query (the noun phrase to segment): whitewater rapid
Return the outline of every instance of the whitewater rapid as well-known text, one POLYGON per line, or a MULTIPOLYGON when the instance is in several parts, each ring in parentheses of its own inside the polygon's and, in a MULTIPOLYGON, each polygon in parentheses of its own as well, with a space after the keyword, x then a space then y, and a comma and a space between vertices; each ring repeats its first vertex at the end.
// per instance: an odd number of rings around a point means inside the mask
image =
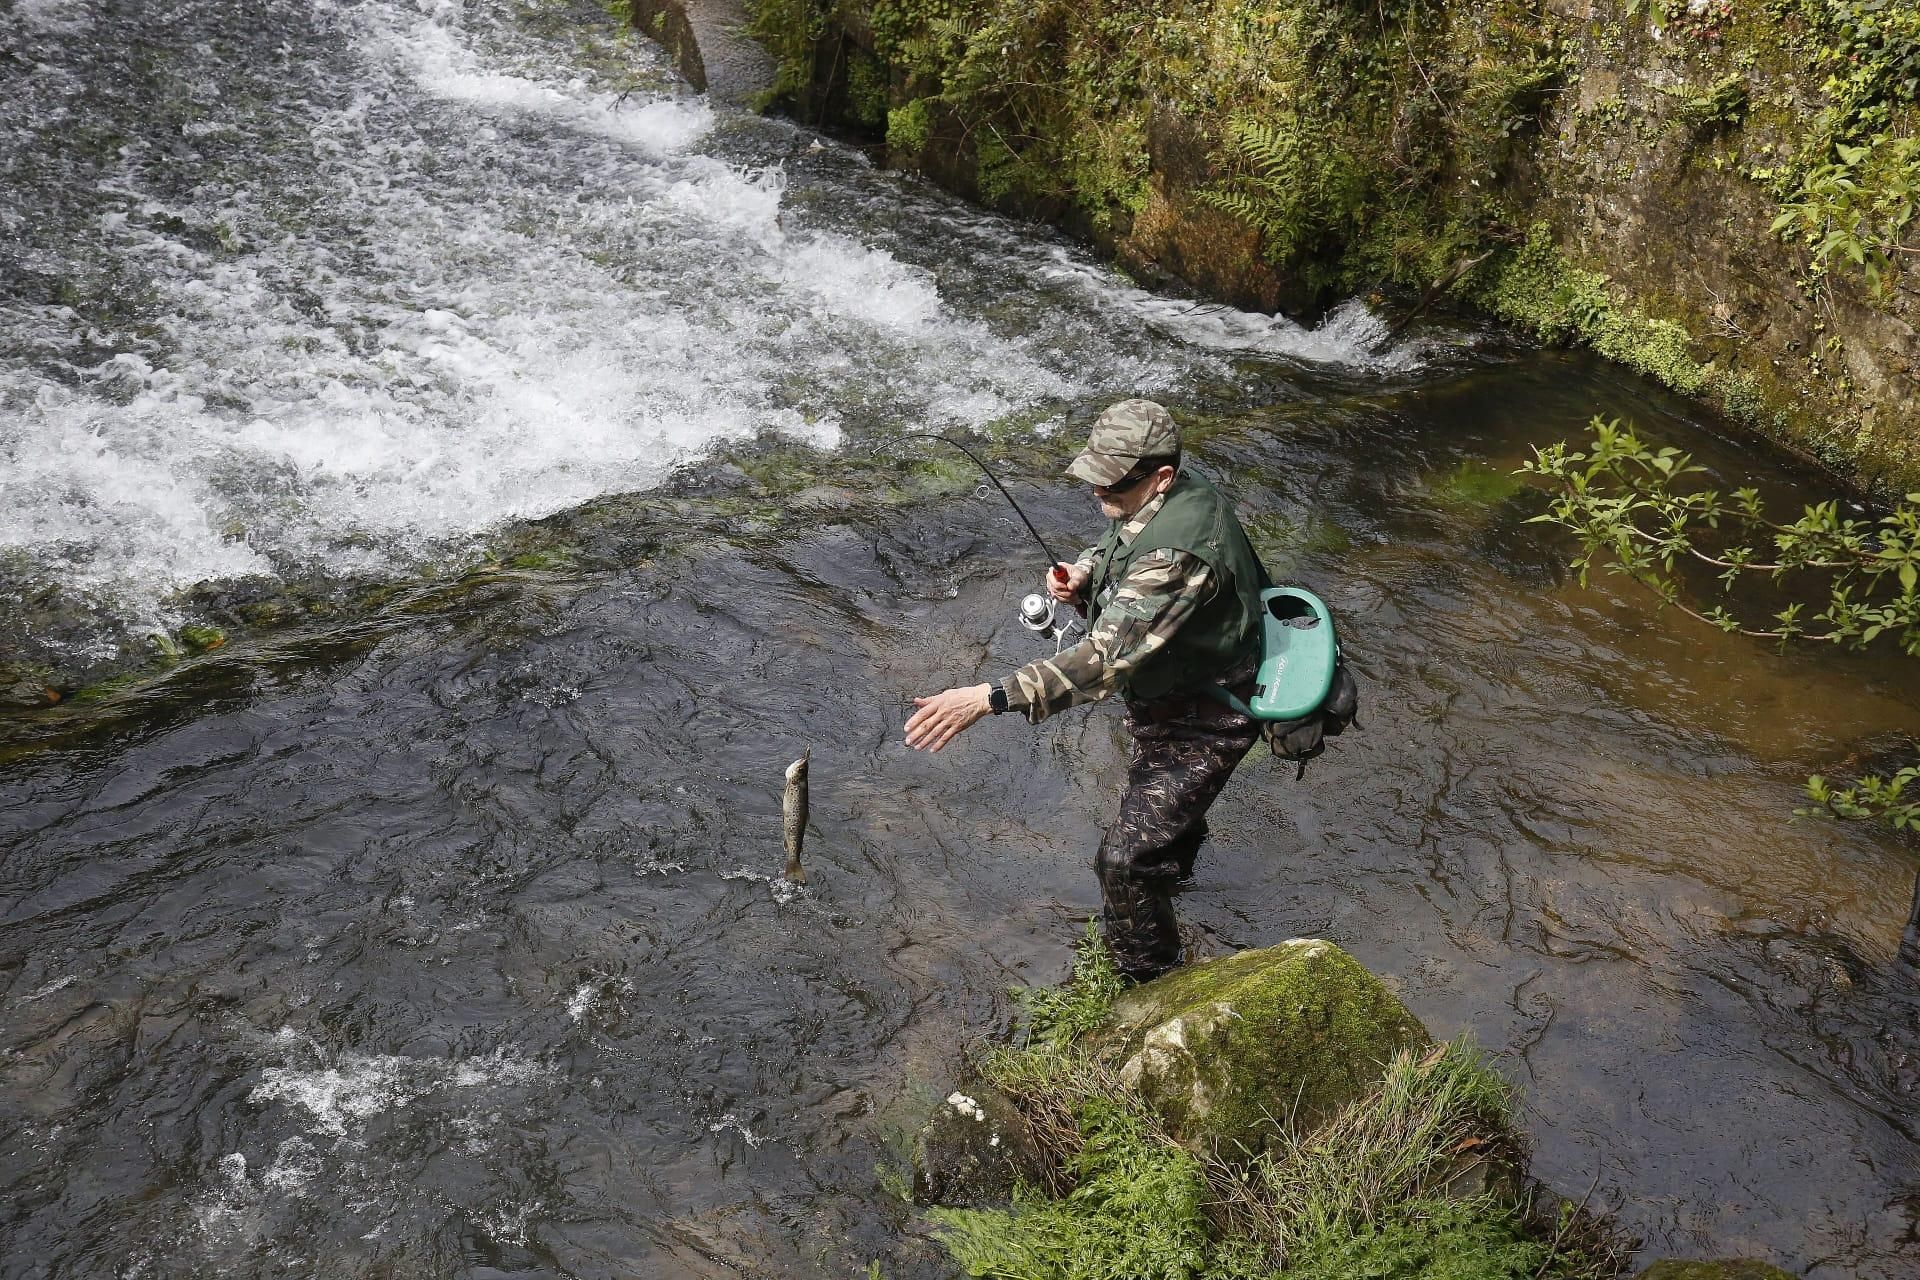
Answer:
POLYGON ((44 208, 13 213, 23 285, 0 296, 0 590, 46 583, 148 627, 178 622, 173 597, 195 583, 262 575, 387 573, 460 548, 507 520, 542 517, 607 493, 642 491, 718 444, 772 434, 827 449, 899 427, 970 428, 1097 394, 1170 393, 1249 354, 1405 368, 1409 349, 1377 356, 1380 322, 1352 304, 1319 329, 1150 294, 1060 242, 1010 246, 1006 224, 873 170, 859 154, 779 123, 723 114, 679 83, 647 42, 559 22, 546 30, 479 6, 269 0, 254 45, 229 48, 205 4, 165 3, 144 13, 145 30, 170 31, 164 105, 116 91, 123 20, 87 0, 44 0, 0 19, 37 60, 20 97, 0 113, 0 153, 11 177, 40 181, 44 208), (83 117, 114 117, 128 137, 76 168, 69 134, 83 117), (885 220, 858 212, 906 193, 885 220))

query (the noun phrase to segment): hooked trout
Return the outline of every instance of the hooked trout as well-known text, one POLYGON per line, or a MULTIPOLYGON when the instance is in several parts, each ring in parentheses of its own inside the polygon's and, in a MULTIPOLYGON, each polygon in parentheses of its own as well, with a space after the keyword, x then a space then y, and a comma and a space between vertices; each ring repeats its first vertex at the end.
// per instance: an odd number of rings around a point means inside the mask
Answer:
POLYGON ((783 826, 787 864, 784 875, 789 882, 803 884, 808 880, 800 859, 809 814, 808 781, 810 745, 800 758, 791 763, 785 771, 785 786, 783 798, 783 826))

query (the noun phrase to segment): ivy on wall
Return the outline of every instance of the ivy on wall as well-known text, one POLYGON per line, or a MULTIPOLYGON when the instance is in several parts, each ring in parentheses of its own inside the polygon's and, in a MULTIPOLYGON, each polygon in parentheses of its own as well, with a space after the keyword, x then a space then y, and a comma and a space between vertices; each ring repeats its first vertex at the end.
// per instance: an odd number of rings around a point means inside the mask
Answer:
POLYGON ((1776 171, 1761 172, 1782 204, 1773 231, 1808 248, 1815 277, 1855 271, 1877 297, 1886 298, 1908 260, 1920 253, 1913 240, 1915 214, 1920 205, 1920 138, 1914 137, 1912 108, 1920 101, 1920 9, 1907 0, 1768 0, 1767 13, 1786 28, 1792 46, 1824 80, 1820 89, 1828 102, 1808 122, 1796 154, 1776 171))

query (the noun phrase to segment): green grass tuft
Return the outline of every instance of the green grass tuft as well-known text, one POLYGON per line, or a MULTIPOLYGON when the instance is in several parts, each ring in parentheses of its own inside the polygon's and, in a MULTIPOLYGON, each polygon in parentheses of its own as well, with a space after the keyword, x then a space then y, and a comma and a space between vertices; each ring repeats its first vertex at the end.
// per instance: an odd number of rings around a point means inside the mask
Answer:
POLYGON ((1028 1041, 1050 1048, 1063 1048, 1103 1023, 1125 985, 1095 924, 1090 922, 1076 947, 1072 977, 1063 986, 1019 989, 1012 993, 1026 1015, 1028 1041))
POLYGON ((1324 1247, 1389 1219, 1402 1206, 1428 1198, 1468 1168, 1511 1155, 1517 1148, 1509 1127, 1511 1090, 1463 1040, 1439 1046, 1420 1056, 1404 1051, 1391 1062, 1380 1085, 1370 1096, 1352 1103, 1310 1134, 1286 1134, 1280 1146, 1258 1164, 1260 1191, 1259 1233, 1283 1256, 1324 1247))
POLYGON ((1462 1200, 1426 1199, 1401 1203, 1388 1214, 1349 1233, 1324 1235, 1311 1240, 1282 1274, 1308 1280, 1356 1280, 1369 1277, 1399 1280, 1535 1280, 1548 1273, 1553 1260, 1548 1243, 1526 1237, 1524 1226, 1489 1196, 1462 1200))
POLYGON ((1061 987, 1015 993, 1027 1015, 1023 1043, 994 1049, 979 1064, 983 1079, 1012 1098, 1059 1169, 1052 1186, 1020 1188, 1010 1210, 930 1210, 936 1235, 967 1274, 1025 1280, 1244 1280, 1297 1276, 1307 1280, 1604 1280, 1619 1274, 1624 1263, 1606 1236, 1575 1212, 1554 1230, 1540 1224, 1517 1176, 1521 1149, 1511 1124, 1512 1090, 1465 1041, 1398 1053, 1377 1087, 1308 1132, 1285 1131, 1264 1153, 1193 1151, 1173 1140, 1145 1105, 1086 1045, 1087 1033, 1102 1025, 1122 987, 1092 927, 1077 948, 1073 978, 1061 987))

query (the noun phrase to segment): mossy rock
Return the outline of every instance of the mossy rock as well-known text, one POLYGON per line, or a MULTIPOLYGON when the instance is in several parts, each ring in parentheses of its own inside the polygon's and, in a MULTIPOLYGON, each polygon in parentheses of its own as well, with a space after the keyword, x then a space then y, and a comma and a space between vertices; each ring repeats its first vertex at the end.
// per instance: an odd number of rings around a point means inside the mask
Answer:
POLYGON ((913 1149, 912 1192, 917 1204, 982 1209, 1009 1205, 1017 1185, 1041 1185, 1049 1169, 1018 1108, 1003 1093, 977 1085, 953 1092, 936 1109, 918 1135, 913 1149))
POLYGON ((1507 501, 1527 489, 1526 482, 1505 468, 1497 468, 1476 460, 1465 460, 1453 468, 1430 474, 1425 481, 1425 489, 1435 503, 1446 508, 1480 508, 1491 507, 1507 501))
POLYGON ((1118 1067, 1121 1078, 1153 1107, 1173 1135, 1190 1145, 1256 1151, 1286 1122, 1309 1128, 1376 1084, 1395 1051, 1432 1043, 1424 1027, 1376 977, 1334 944, 1321 940, 1298 939, 1186 967, 1122 995, 1093 1043, 1103 1058, 1118 1067))
POLYGON ((195 653, 202 653, 223 647, 227 642, 228 637, 224 631, 217 627, 205 625, 189 625, 181 628, 179 632, 179 640, 189 650, 195 653))
POLYGON ((1635 1280, 1795 1280, 1791 1273, 1765 1263, 1749 1259, 1697 1261, 1667 1259, 1656 1262, 1638 1275, 1635 1280))
POLYGON ((38 708, 59 702, 62 696, 54 686, 56 677, 50 668, 34 664, 0 665, 0 708, 9 709, 38 708))

